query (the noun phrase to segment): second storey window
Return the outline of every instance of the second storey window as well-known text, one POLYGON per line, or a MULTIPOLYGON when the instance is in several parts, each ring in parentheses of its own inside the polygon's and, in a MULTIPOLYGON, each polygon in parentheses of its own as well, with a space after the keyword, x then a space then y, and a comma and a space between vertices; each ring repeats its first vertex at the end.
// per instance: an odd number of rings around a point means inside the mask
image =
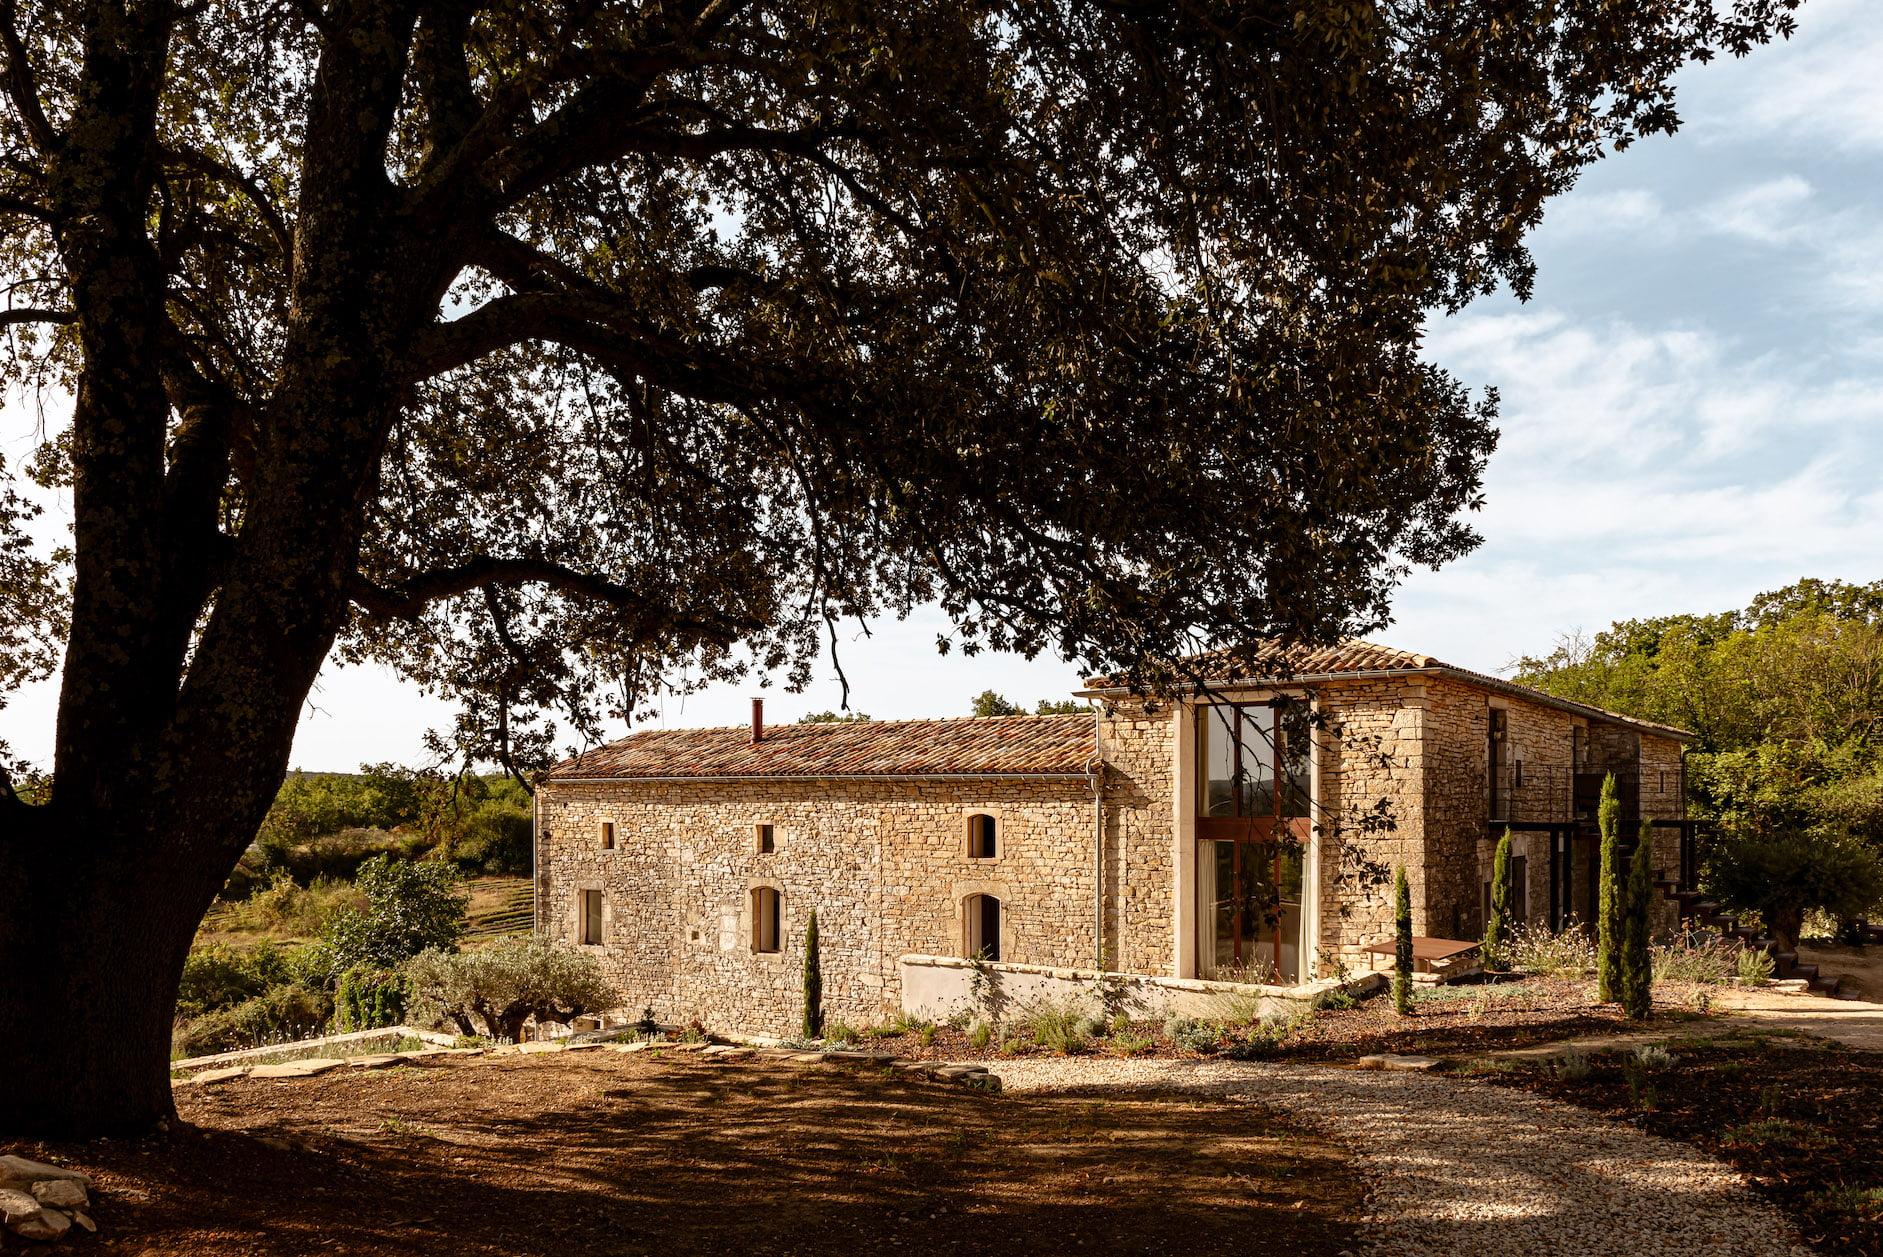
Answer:
POLYGON ((968 817, 968 854, 971 859, 994 859, 997 854, 997 821, 993 815, 977 813, 968 817))
POLYGON ((615 850, 615 823, 611 821, 605 821, 600 823, 600 845, 603 850, 615 850))
POLYGON ((775 830, 772 824, 757 824, 755 828, 755 849, 758 854, 770 854, 776 851, 775 830))

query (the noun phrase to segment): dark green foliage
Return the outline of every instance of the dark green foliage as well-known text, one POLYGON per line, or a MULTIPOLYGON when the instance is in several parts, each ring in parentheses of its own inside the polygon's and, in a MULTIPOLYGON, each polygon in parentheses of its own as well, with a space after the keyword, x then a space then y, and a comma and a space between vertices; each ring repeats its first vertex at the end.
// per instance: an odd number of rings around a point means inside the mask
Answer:
POLYGON ((1601 838, 1598 895, 1597 948, 1598 998, 1606 1003, 1621 999, 1620 943, 1625 874, 1620 866, 1620 826, 1621 804, 1617 776, 1611 772, 1604 779, 1598 810, 1598 822, 1601 838))
POLYGON ((351 967, 341 974, 335 993, 334 1028, 338 1033, 388 1027, 401 1023, 404 1015, 407 996, 407 982, 400 971, 362 964, 351 967))
POLYGON ((847 723, 863 723, 871 721, 871 717, 863 712, 826 710, 807 714, 801 717, 797 723, 804 724, 847 723))
POLYGON ((1510 864, 1512 843, 1512 832, 1506 827, 1496 845, 1491 876, 1490 911, 1480 948, 1484 967, 1499 971, 1506 967, 1504 941, 1509 919, 1511 888, 1510 864))
POLYGON ((1758 912, 1768 928, 1788 949, 1795 948, 1806 912, 1820 909, 1840 921, 1871 914, 1883 898, 1883 867, 1874 847, 1843 830, 1824 826, 1816 829, 1785 829, 1727 834, 1714 855, 1710 880, 1725 903, 1758 912))
POLYGON ((239 949, 218 942, 193 949, 185 962, 176 1005, 179 1017, 193 1017, 226 1008, 261 994, 270 987, 296 980, 298 976, 290 954, 268 942, 250 949, 239 949))
POLYGON ((1393 995, 1395 1010, 1400 1016, 1409 1015, 1411 1008, 1411 993, 1413 966, 1412 919, 1409 888, 1405 869, 1403 865, 1396 867, 1393 888, 1393 905, 1395 936, 1393 995))
POLYGON ((1046 715, 1089 714, 1092 708, 1085 702, 1077 699, 1050 700, 1042 699, 1036 704, 1035 715, 1046 715))
POLYGON ((803 991, 803 1034, 806 1039, 815 1039, 821 1035, 823 1024, 820 944, 817 914, 814 908, 809 915, 805 936, 802 983, 803 991))
POLYGON ((1014 703, 995 691, 989 689, 978 694, 971 700, 971 715, 977 717, 1011 716, 1025 714, 1025 709, 1019 705, 1014 703))
POLYGON ((439 788, 437 799, 426 806, 427 827, 436 841, 435 856, 451 861, 466 872, 493 875, 527 875, 531 870, 532 807, 530 797, 517 783, 507 778, 465 776, 453 782, 450 789, 439 788))
POLYGON ((323 940, 331 950, 333 970, 338 974, 360 963, 390 968, 429 948, 451 949, 464 931, 467 899, 458 871, 450 865, 433 861, 413 862, 379 855, 362 866, 355 884, 368 900, 365 910, 344 909, 330 921, 323 940))
POLYGON ((1637 1020, 1646 1019, 1651 1008, 1652 958, 1650 943, 1650 915, 1653 899, 1653 829, 1644 819, 1629 866, 1622 898, 1617 997, 1627 1015, 1637 1020))
POLYGON ((173 1049, 179 1056, 190 1057, 293 1041, 318 1035, 325 1030, 333 1013, 333 997, 325 991, 297 983, 283 983, 271 987, 258 996, 180 1023, 173 1037, 173 1049))

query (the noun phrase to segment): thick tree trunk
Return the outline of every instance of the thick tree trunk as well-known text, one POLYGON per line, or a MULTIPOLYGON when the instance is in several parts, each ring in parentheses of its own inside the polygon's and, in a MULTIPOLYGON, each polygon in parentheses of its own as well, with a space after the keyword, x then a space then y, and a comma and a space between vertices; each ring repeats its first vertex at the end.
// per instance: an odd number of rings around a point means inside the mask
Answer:
POLYGON ((6 910, 0 917, 0 1105, 0 1136, 86 1137, 143 1131, 173 1114, 168 1066, 174 1004, 180 972, 206 900, 182 882, 125 857, 118 836, 62 832, 16 813, 0 855, 0 886, 4 886, 6 910))

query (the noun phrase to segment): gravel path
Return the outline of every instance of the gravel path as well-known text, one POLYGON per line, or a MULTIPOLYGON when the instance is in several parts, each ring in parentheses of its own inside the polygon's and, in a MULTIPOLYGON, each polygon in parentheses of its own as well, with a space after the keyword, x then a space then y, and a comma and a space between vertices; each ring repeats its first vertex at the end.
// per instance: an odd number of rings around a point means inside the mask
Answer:
POLYGON ((1408 1257, 1533 1257, 1547 1253, 1635 1255, 1660 1252, 1755 1257, 1808 1255, 1778 1211, 1754 1197, 1730 1168, 1689 1147, 1545 1098, 1484 1082, 1421 1075, 1252 1063, 1073 1059, 989 1062, 1006 1088, 1017 1091, 1079 1088, 1178 1089, 1254 1100, 1310 1119, 1354 1151, 1369 1188, 1371 1252, 1408 1257))

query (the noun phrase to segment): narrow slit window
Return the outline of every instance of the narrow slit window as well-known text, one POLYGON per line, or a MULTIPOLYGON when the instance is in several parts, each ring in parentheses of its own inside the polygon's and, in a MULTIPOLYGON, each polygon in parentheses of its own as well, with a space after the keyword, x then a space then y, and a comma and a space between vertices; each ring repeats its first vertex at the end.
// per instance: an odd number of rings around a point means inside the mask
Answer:
POLYGON ((997 854, 997 820, 993 815, 976 813, 968 818, 969 857, 977 859, 994 859, 997 854))
POLYGON ((1002 925, 1000 900, 993 895, 979 894, 968 897, 964 906, 967 957, 998 962, 1001 958, 1001 941, 1002 925))
POLYGON ((581 890, 578 927, 580 942, 585 945, 601 945, 603 941, 603 897, 600 889, 581 890))
POLYGON ((754 953, 778 953, 781 949, 782 926, 781 915, 781 896, 777 890, 767 887, 759 887, 752 890, 753 949, 754 953))
POLYGON ((600 826, 600 845, 603 850, 614 850, 616 845, 615 834, 615 823, 611 821, 603 821, 600 826))
POLYGON ((758 854, 770 854, 776 851, 774 825, 768 824, 757 824, 755 828, 756 850, 758 854))

